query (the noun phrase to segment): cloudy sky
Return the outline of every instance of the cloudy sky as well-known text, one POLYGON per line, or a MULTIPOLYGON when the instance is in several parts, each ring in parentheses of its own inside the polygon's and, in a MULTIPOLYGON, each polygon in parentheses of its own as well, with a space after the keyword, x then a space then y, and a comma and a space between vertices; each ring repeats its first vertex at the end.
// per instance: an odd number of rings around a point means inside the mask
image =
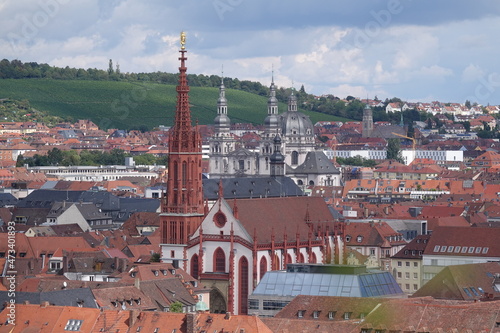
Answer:
POLYGON ((187 32, 188 72, 220 75, 222 65, 225 76, 270 84, 272 68, 277 86, 298 88, 303 84, 307 92, 318 94, 333 94, 337 96, 378 97, 382 99, 396 97, 412 101, 463 102, 467 99, 482 104, 500 104, 500 44, 497 39, 500 32, 500 0, 371 0, 367 1, 337 0, 284 1, 270 0, 187 0, 181 1, 149 0, 0 0, 0 58, 41 62, 64 67, 107 68, 109 59, 119 64, 122 72, 178 71, 179 32, 183 30, 187 32))

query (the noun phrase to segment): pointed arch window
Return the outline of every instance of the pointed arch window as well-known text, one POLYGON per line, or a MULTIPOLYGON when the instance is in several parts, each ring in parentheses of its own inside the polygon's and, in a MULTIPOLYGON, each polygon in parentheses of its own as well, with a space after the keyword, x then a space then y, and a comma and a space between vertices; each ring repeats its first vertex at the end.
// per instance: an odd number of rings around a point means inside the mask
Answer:
POLYGON ((262 279, 264 275, 267 271, 267 259, 263 256, 260 261, 260 277, 258 278, 262 279))
POLYGON ((248 314, 248 304, 249 286, 248 288, 249 280, 249 267, 248 260, 243 256, 239 261, 239 283, 240 281, 239 287, 240 297, 240 310, 239 314, 248 314))
POLYGON ((226 270, 226 265, 225 254, 223 250, 220 247, 216 249, 214 253, 214 271, 217 272, 225 272, 226 270))
POLYGON ((192 256, 191 263, 191 276, 198 280, 199 277, 199 259, 197 254, 195 254, 192 256))

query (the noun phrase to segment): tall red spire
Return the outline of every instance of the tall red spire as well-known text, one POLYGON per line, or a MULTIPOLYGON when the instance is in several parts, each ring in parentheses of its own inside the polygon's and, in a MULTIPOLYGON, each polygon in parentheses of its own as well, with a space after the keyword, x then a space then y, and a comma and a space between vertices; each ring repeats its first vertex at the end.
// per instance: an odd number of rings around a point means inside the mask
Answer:
POLYGON ((162 203, 161 223, 162 231, 162 244, 186 244, 189 236, 197 229, 201 222, 204 210, 203 203, 202 180, 201 159, 202 161, 201 136, 197 128, 192 126, 188 92, 189 88, 186 73, 187 69, 186 65, 185 34, 181 33, 181 40, 179 78, 177 89, 177 102, 175 116, 175 122, 169 133, 169 149, 167 193, 162 203))

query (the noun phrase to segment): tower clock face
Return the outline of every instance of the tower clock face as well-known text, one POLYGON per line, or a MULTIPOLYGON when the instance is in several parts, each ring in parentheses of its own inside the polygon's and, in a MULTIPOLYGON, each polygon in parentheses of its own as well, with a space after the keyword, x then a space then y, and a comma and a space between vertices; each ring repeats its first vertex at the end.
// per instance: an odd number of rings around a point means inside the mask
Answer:
POLYGON ((221 213, 223 212, 219 212, 215 214, 214 219, 215 224, 220 228, 224 227, 227 221, 225 214, 221 213))

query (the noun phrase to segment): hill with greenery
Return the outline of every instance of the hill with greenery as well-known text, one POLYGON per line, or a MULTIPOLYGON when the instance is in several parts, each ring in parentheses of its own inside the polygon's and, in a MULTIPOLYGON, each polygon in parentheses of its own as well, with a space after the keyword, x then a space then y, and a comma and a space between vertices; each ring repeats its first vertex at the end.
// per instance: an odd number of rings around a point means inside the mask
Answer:
MULTIPOLYGON (((172 126, 175 109, 176 97, 175 85, 147 82, 72 80, 40 79, 2 79, 0 83, 0 98, 5 98, 28 101, 32 107, 69 120, 84 119, 90 119, 102 128, 119 128, 123 129, 142 128, 150 129, 162 125, 172 126)), ((226 94, 228 101, 229 116, 234 123, 248 123, 261 124, 266 116, 267 112, 267 97, 232 89, 227 89, 226 94)), ((191 87, 190 99, 193 122, 197 120, 200 124, 211 124, 216 114, 216 103, 218 96, 218 89, 211 87, 191 87)), ((313 123, 320 120, 346 120, 333 116, 305 110, 300 110, 311 117, 313 123)), ((281 103, 279 107, 282 113, 286 108, 286 104, 281 103)))

